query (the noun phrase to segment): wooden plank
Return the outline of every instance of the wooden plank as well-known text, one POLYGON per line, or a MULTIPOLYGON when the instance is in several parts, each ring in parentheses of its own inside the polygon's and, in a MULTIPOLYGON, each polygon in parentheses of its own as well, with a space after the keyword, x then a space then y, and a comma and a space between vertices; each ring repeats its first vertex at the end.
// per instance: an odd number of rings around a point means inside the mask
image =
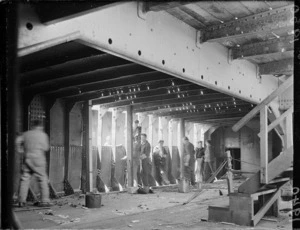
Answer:
MULTIPOLYGON (((294 110, 294 107, 292 106, 279 117, 268 126, 268 132, 270 132, 272 130, 282 122, 284 121, 284 119, 292 114, 294 110)), ((259 132, 258 136, 262 135, 259 132)))
POLYGON ((279 188, 276 193, 267 201, 255 216, 253 217, 252 221, 252 225, 254 226, 258 225, 257 224, 269 209, 273 204, 279 197, 281 191, 279 188))
POLYGON ((271 102, 277 97, 290 88, 293 84, 293 76, 291 76, 282 84, 274 91, 268 96, 258 105, 255 107, 244 117, 237 123, 232 127, 232 129, 235 133, 236 132, 239 130, 259 112, 263 107, 267 105, 271 102))
POLYGON ((147 2, 146 5, 146 11, 153 11, 155 12, 164 11, 177 7, 187 4, 192 3, 189 1, 166 1, 164 2, 147 2))
POLYGON ((211 183, 213 180, 224 167, 227 163, 227 160, 224 160, 217 170, 211 175, 211 177, 204 183, 211 183))
MULTIPOLYGON (((287 115, 286 120, 286 124, 285 137, 285 141, 286 139, 285 144, 286 144, 285 149, 287 149, 292 146, 293 146, 293 113, 291 112, 287 115)), ((292 105, 291 109, 293 107, 292 105)))
POLYGON ((261 183, 266 184, 268 183, 268 131, 267 127, 268 123, 268 116, 267 118, 268 111, 268 107, 265 105, 260 111, 260 134, 261 132, 260 141, 260 155, 261 177, 261 183))
POLYGON ((128 187, 132 187, 133 185, 133 170, 132 172, 133 166, 132 159, 133 141, 132 136, 133 130, 133 126, 132 128, 133 121, 132 106, 127 106, 126 109, 126 129, 127 127, 126 134, 126 140, 127 144, 126 148, 127 158, 127 173, 128 187))
POLYGON ((270 189, 262 191, 260 191, 250 195, 251 197, 256 198, 259 196, 268 194, 273 193, 277 191, 277 188, 273 188, 275 189, 270 189))

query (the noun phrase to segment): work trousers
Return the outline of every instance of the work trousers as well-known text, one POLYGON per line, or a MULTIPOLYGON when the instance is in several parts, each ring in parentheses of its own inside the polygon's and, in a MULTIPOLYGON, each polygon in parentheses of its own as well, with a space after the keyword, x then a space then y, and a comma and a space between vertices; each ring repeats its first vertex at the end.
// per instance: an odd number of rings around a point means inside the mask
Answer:
POLYGON ((196 182, 203 182, 203 173, 204 169, 203 171, 204 164, 203 157, 201 158, 197 158, 196 161, 195 168, 195 172, 196 182))
POLYGON ((143 159, 142 162, 142 176, 143 186, 145 187, 149 187, 149 177, 151 173, 152 166, 150 158, 146 157, 148 158, 143 159))
POLYGON ((141 185, 142 183, 141 179, 140 164, 140 160, 138 159, 134 159, 133 162, 133 177, 134 183, 137 183, 133 185, 136 186, 138 185, 136 184, 140 184, 141 185))
POLYGON ((155 178, 160 185, 166 185, 170 184, 170 181, 168 180, 167 173, 167 159, 158 155, 154 155, 153 158, 155 164, 156 178, 155 178))
POLYGON ((195 168, 195 158, 190 158, 189 164, 188 166, 184 166, 184 177, 189 180, 190 180, 192 185, 195 185, 195 172, 194 174, 195 168))
POLYGON ((23 202, 25 203, 27 198, 30 181, 32 175, 35 175, 39 184, 39 187, 41 191, 41 201, 44 202, 48 202, 50 201, 49 197, 49 193, 48 178, 46 171, 46 161, 44 156, 31 156, 26 159, 24 165, 23 163, 22 171, 20 187, 19 194, 19 202, 23 202))

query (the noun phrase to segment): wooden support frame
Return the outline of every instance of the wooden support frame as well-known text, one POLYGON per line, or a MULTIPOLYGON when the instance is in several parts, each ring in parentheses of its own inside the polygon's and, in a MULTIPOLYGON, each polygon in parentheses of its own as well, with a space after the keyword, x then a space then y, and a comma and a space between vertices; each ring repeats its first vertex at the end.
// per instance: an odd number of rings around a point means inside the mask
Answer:
POLYGON ((185 136, 185 120, 181 118, 180 120, 179 118, 178 128, 179 132, 178 133, 178 146, 180 158, 180 178, 183 178, 184 174, 183 155, 184 148, 183 143, 183 139, 185 136))
POLYGON ((267 115, 268 113, 268 109, 266 105, 264 105, 264 106, 260 111, 260 135, 261 133, 260 140, 260 164, 261 168, 260 172, 261 172, 260 176, 261 180, 261 183, 266 184, 268 183, 268 119, 267 115))
POLYGON ((228 194, 232 193, 234 192, 233 187, 233 174, 231 170, 232 170, 232 165, 231 160, 232 160, 230 151, 228 150, 226 151, 227 157, 228 168, 227 175, 227 180, 228 190, 228 194))
POLYGON ((291 74, 293 73, 294 59, 292 58, 288 59, 286 59, 278 61, 275 61, 259 65, 259 75, 265 75, 272 74, 270 75, 287 74, 291 74))
POLYGON ((274 91, 260 103, 260 104, 255 107, 245 116, 231 128, 234 132, 236 132, 252 119, 262 108, 270 103, 277 97, 290 88, 293 84, 293 76, 291 76, 282 84, 274 91))

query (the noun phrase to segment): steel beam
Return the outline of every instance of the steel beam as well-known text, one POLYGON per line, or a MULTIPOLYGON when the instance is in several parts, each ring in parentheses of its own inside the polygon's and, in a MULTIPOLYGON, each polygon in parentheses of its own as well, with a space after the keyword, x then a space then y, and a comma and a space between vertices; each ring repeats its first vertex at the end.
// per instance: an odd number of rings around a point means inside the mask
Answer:
POLYGON ((269 62, 264 64, 260 64, 259 67, 259 74, 262 75, 267 75, 269 74, 274 75, 278 75, 282 74, 289 75, 293 73, 294 60, 291 57, 290 59, 286 59, 278 61, 269 62))
POLYGON ((34 83, 61 78, 72 75, 77 74, 83 73, 99 69, 107 68, 122 65, 129 64, 129 61, 113 56, 109 54, 100 54, 89 57, 86 57, 78 59, 72 60, 62 63, 45 67, 40 68, 30 71, 21 74, 21 83, 24 87, 30 85, 34 83))
POLYGON ((27 87, 25 87, 25 91, 47 92, 66 88, 64 87, 69 87, 82 85, 86 85, 90 83, 95 83, 100 82, 106 80, 111 80, 114 78, 131 75, 145 73, 153 71, 146 67, 142 66, 132 63, 133 64, 128 64, 100 69, 97 69, 92 71, 80 73, 79 74, 69 75, 64 77, 52 79, 34 84, 27 87))
POLYGON ((262 42, 252 43, 233 48, 232 51, 232 58, 235 59, 245 59, 249 58, 260 57, 262 56, 267 57, 269 55, 279 53, 290 52, 292 57, 292 55, 294 50, 294 36, 285 36, 287 37, 282 37, 278 39, 276 38, 262 42))
POLYGON ((212 119, 216 119, 221 118, 219 119, 230 118, 235 118, 242 117, 246 114, 244 113, 239 113, 241 112, 234 114, 232 113, 228 115, 226 114, 213 114, 205 116, 196 116, 196 117, 194 116, 185 118, 186 121, 189 122, 201 122, 212 119))
MULTIPOLYGON (((91 94, 95 93, 101 96, 103 91, 103 93, 107 93, 107 89, 109 91, 110 88, 114 88, 114 90, 117 88, 121 89, 125 87, 129 87, 133 85, 133 82, 135 85, 151 83, 158 80, 165 79, 170 79, 170 80, 174 79, 173 77, 161 74, 156 71, 151 72, 124 76, 117 78, 100 81, 96 83, 91 83, 60 89, 44 93, 45 95, 58 98, 62 98, 69 97, 78 96, 78 94, 91 94)), ((96 97, 91 97, 94 98, 96 97)))
POLYGON ((252 35, 261 34, 259 35, 270 33, 275 30, 285 29, 286 30, 294 30, 294 4, 292 4, 287 6, 261 13, 245 17, 225 23, 221 23, 218 25, 214 25, 207 28, 201 33, 201 41, 204 42, 208 41, 211 42, 224 42, 228 40, 233 39, 252 36, 252 35))
POLYGON ((218 93, 213 93, 209 92, 206 94, 201 95, 201 91, 198 95, 194 96, 190 96, 182 98, 171 99, 167 100, 165 99, 162 101, 156 101, 152 102, 144 103, 141 105, 133 105, 133 108, 135 112, 145 112, 150 111, 157 110, 161 108, 164 108, 164 106, 169 105, 170 107, 174 106, 178 106, 178 104, 193 103, 211 103, 216 101, 217 100, 219 101, 233 99, 231 98, 233 97, 218 93))
POLYGON ((145 15, 145 19, 141 19, 137 14, 138 2, 124 2, 112 7, 107 8, 48 26, 43 25, 39 22, 37 17, 27 4, 22 5, 20 18, 21 22, 28 21, 35 25, 34 29, 29 31, 24 24, 20 22, 18 48, 21 49, 41 42, 50 41, 54 39, 79 30, 82 38, 79 42, 106 52, 149 67, 168 74, 239 98, 250 102, 257 103, 262 100, 278 87, 277 80, 271 76, 267 76, 260 81, 257 77, 256 68, 255 64, 249 62, 241 61, 229 62, 228 57, 228 50, 220 44, 204 43, 200 50, 196 45, 196 37, 197 31, 184 23, 178 23, 177 19, 170 15, 162 12, 149 12, 145 15))
MULTIPOLYGON (((116 97, 115 102, 109 102, 104 105, 107 107, 116 107, 123 106, 131 104, 131 105, 135 104, 136 105, 142 105, 147 102, 155 102, 155 100, 158 104, 160 102, 165 102, 163 103, 165 106, 166 102, 165 101, 172 100, 179 100, 180 98, 184 98, 192 96, 202 96, 201 91, 205 91, 202 89, 192 89, 194 90, 189 90, 183 91, 179 93, 172 93, 168 94, 164 93, 163 94, 145 97, 139 97, 141 98, 136 97, 132 97, 125 100, 118 100, 116 97), (163 96, 164 100, 164 101, 161 100, 163 96)), ((95 105, 103 103, 104 102, 100 99, 96 100, 93 100, 93 104, 95 105)))
POLYGON ((162 2, 146 2, 145 9, 147 11, 156 11, 154 12, 165 11, 176 7, 180 7, 180 6, 192 3, 191 1, 166 1, 162 2))

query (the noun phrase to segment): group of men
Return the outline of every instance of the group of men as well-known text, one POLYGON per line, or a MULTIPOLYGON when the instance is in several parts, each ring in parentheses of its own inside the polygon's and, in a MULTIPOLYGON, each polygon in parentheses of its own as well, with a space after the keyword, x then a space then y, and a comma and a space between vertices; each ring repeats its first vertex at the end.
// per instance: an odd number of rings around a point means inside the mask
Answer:
MULTIPOLYGON (((19 193, 19 206, 24 206, 26 202, 29 186, 31 176, 34 175, 37 177, 41 192, 41 199, 40 206, 51 206, 49 196, 48 177, 46 171, 46 161, 45 152, 49 150, 49 136, 44 132, 42 122, 36 119, 32 124, 32 129, 24 133, 17 138, 17 148, 19 152, 24 152, 24 158, 19 193)), ((192 185, 202 182, 203 173, 208 166, 212 173, 214 171, 211 163, 214 161, 212 150, 211 142, 207 139, 205 150, 202 146, 202 142, 200 140, 196 149, 194 147, 187 137, 184 137, 183 142, 183 151, 184 177, 190 180, 192 185)), ((132 160, 133 162, 133 172, 134 186, 142 185, 145 191, 149 191, 151 173, 152 169, 151 155, 151 148, 150 144, 147 140, 147 136, 145 133, 141 133, 141 127, 138 120, 134 121, 133 134, 134 139, 132 160)), ((156 170, 156 177, 160 184, 170 184, 167 174, 167 153, 163 145, 165 141, 159 140, 158 145, 153 148, 153 159, 156 170)))

